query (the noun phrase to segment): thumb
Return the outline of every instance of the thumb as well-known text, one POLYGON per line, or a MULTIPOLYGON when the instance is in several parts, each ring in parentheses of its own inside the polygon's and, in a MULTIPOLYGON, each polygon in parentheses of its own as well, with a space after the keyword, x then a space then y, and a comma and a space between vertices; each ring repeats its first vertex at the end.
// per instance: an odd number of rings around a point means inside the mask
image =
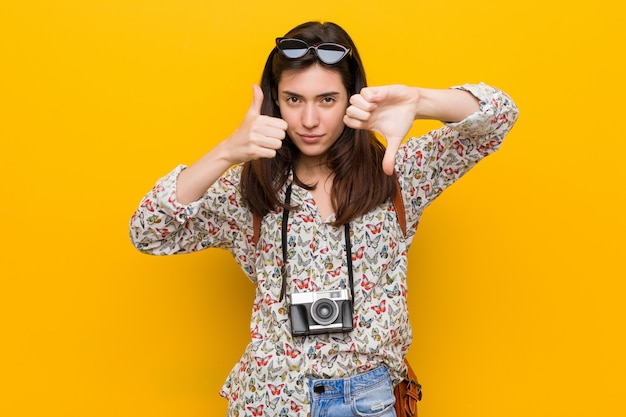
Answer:
POLYGON ((257 84, 253 84, 253 100, 250 107, 248 111, 248 115, 260 115, 263 102, 264 96, 262 89, 257 84))
POLYGON ((387 147, 383 158, 382 165, 383 171, 388 175, 392 175, 394 172, 395 162, 396 158, 396 154, 401 144, 401 140, 388 140, 387 147))

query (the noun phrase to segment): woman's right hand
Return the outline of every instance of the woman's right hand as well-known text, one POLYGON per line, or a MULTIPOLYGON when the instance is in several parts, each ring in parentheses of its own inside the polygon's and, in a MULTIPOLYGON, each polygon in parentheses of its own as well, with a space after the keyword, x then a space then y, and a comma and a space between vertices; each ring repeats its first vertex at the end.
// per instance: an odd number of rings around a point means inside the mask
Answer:
POLYGON ((287 123, 282 119, 261 114, 261 109, 264 97, 263 92, 258 85, 253 85, 254 94, 252 103, 242 123, 232 135, 224 141, 226 146, 225 147, 226 157, 234 164, 241 163, 262 158, 274 158, 277 150, 281 148, 282 142, 286 135, 287 123))
POLYGON ((237 164, 261 158, 273 158, 282 145, 282 140, 286 137, 287 123, 282 119, 260 114, 264 96, 262 90, 258 85, 254 85, 254 97, 251 105, 242 123, 232 135, 220 143, 196 162, 181 172, 177 179, 176 199, 183 204, 187 204, 200 198, 213 183, 230 167, 237 164))

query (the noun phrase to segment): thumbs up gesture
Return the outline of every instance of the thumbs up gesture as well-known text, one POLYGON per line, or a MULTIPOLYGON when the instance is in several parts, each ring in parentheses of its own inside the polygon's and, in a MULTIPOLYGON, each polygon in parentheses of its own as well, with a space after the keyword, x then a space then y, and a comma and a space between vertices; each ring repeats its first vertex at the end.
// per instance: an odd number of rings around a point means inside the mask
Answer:
POLYGON ((257 85, 253 85, 253 100, 243 121, 234 133, 227 139, 230 159, 234 164, 262 158, 272 158, 276 155, 276 151, 282 147, 282 140, 286 137, 287 123, 282 119, 260 114, 264 96, 262 89, 257 85))
POLYGON ((351 128, 371 130, 380 133, 387 142, 387 149, 383 161, 383 171, 389 175, 393 174, 396 153, 400 147, 403 140, 411 128, 416 116, 417 107, 420 97, 419 89, 400 85, 390 85, 379 87, 365 87, 360 93, 351 97, 349 106, 344 117, 344 123, 351 128))

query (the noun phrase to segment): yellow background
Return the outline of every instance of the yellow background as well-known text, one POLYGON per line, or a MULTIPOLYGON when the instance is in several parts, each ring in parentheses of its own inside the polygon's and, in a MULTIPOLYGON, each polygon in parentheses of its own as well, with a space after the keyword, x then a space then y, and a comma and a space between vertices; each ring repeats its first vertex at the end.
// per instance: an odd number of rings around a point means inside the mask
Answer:
MULTIPOLYGON (((625 1, 465 1, 261 1, 219 2, 207 0, 25 0, 1 2, 0 8, 0 385, 0 417, 223 416, 227 405, 217 392, 248 339, 247 327, 253 290, 226 251, 214 250, 188 256, 156 258, 139 254, 128 242, 127 220, 155 180, 180 163, 190 163, 235 129, 247 109, 273 39, 304 20, 336 20, 350 32, 359 46, 371 84, 400 83, 431 87, 483 81, 506 90, 518 103, 522 115, 500 152, 483 162, 427 209, 411 252, 409 301, 416 338, 408 356, 426 388, 419 415, 426 417, 625 416, 625 357, 625 201, 624 66, 626 7, 625 1)), ((437 126, 429 122, 415 124, 415 134, 437 126)))

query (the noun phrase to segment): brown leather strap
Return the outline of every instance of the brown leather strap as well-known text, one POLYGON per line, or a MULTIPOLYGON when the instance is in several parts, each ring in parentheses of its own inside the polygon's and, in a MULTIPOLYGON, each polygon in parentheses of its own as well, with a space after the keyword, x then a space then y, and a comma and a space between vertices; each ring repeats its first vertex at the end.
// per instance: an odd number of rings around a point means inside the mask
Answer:
POLYGON ((407 368, 407 376, 399 383, 394 388, 394 393, 396 400, 394 407, 398 417, 418 417, 417 403, 422 399, 422 387, 410 365, 405 358, 405 364, 407 368))
POLYGON ((396 175, 396 194, 394 200, 394 205, 397 215, 398 222, 401 228, 404 237, 406 237, 406 219, 403 201, 402 191, 400 185, 399 181, 396 175))
MULTIPOLYGON (((403 201, 402 193, 399 181, 396 175, 396 193, 393 204, 396 211, 397 215, 398 222, 400 226, 404 237, 406 237, 406 219, 403 201)), ((260 231, 262 219, 260 215, 253 213, 253 235, 252 242, 256 247, 260 235, 260 231)))

